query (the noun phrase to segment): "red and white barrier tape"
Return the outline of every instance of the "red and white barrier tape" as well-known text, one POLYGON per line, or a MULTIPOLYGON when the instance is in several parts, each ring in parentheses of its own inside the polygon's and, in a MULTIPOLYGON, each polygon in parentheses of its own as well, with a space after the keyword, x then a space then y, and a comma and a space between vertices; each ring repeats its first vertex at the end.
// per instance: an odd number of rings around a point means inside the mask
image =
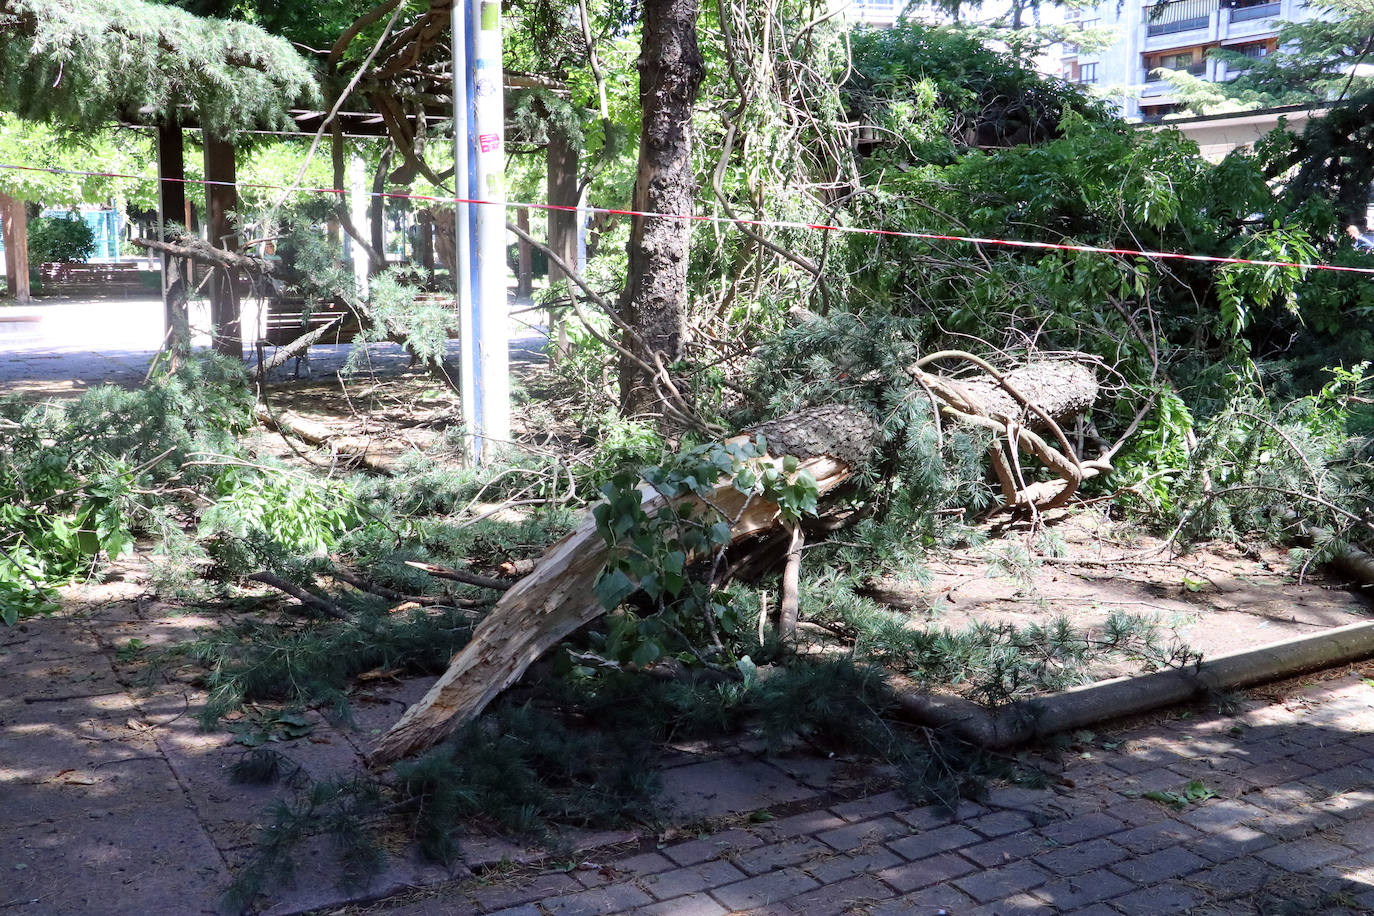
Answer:
MULTIPOLYGON (((1154 260, 1182 260, 1206 263, 1279 267, 1365 274, 1374 274, 1374 269, 1330 264, 1254 259, 1186 253, 1103 247, 1087 245, 966 236, 776 220, 759 220, 695 214, 672 214, 599 207, 584 207, 509 201, 502 202, 441 196, 367 191, 365 196, 431 202, 548 210, 681 220, 774 229, 799 229, 1021 248, 1142 257, 1154 260)), ((187 184, 225 186, 319 194, 345 195, 350 192, 332 188, 289 187, 264 183, 230 182, 201 179, 162 179, 123 173, 61 169, 0 163, 0 169, 123 179, 152 183, 166 181, 187 184)))

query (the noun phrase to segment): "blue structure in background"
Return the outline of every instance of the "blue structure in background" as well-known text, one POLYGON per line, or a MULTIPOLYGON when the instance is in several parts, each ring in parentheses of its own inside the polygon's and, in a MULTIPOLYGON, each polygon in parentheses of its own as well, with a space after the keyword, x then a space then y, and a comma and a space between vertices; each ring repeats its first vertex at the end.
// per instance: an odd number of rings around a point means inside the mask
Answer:
MULTIPOLYGON (((95 243, 95 250, 89 261, 116 260, 120 257, 119 238, 125 222, 124 218, 117 210, 83 210, 74 215, 70 209, 49 209, 41 212, 40 216, 46 218, 74 219, 78 217, 86 222, 92 230, 95 243)), ((3 239, 0 239, 0 253, 4 250, 3 239)))

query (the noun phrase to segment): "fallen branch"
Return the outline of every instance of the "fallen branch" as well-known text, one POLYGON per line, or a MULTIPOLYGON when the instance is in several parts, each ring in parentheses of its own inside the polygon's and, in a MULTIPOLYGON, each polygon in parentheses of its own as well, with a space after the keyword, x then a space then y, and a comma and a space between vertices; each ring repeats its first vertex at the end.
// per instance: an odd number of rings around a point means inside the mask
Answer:
POLYGON ((405 561, 406 565, 423 571, 432 576, 478 587, 503 591, 507 591, 516 583, 512 581, 494 578, 436 565, 414 561, 405 561))
POLYGON ((1084 481, 1112 469, 1107 459, 1084 463, 1078 458, 1060 424, 1090 411, 1099 391, 1094 372, 1080 361, 1037 361, 1003 373, 980 358, 963 351, 939 351, 921 359, 907 370, 932 401, 938 401, 939 410, 958 422, 986 428, 999 437, 988 447, 989 460, 1001 486, 1006 507, 1044 511, 1065 505, 1084 481), (1054 473, 1058 480, 1027 485, 1018 462, 1020 451, 1033 455, 1054 473), (926 371, 926 367, 943 360, 957 360, 975 365, 984 375, 970 379, 956 379, 926 371), (1048 433, 1053 446, 1039 433, 1048 433))
POLYGON ((343 323, 346 315, 341 313, 326 323, 303 334, 284 346, 278 347, 269 358, 263 359, 260 352, 258 365, 250 372, 250 379, 254 381, 262 380, 268 372, 284 364, 292 358, 307 350, 320 339, 343 323))
POLYGON ((269 411, 265 404, 260 403, 255 406, 254 413, 259 422, 284 434, 290 434, 311 445, 326 445, 336 454, 353 458, 369 469, 381 474, 389 475, 392 470, 388 463, 370 455, 372 441, 354 436, 343 435, 318 422, 289 411, 269 411))
POLYGON ((299 601, 303 604, 338 620, 345 621, 351 619, 333 603, 268 572, 259 572, 246 577, 247 581, 259 582, 283 592, 299 601))
POLYGON ((131 240, 132 244, 139 247, 213 267, 244 270, 267 276, 279 276, 278 266, 273 262, 251 253, 242 253, 214 247, 205 241, 187 236, 175 236, 176 241, 164 241, 139 237, 131 240))

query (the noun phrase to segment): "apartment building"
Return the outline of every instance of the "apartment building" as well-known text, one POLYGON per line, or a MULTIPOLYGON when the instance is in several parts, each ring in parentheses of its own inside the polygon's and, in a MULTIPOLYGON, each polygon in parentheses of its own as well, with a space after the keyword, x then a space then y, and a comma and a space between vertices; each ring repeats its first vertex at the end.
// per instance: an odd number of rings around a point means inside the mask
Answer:
POLYGON ((895 24, 906 5, 906 0, 851 0, 844 10, 849 22, 880 27, 889 27, 895 24))
POLYGON ((1142 0, 1108 0, 1093 9, 1066 11, 1066 21, 1080 23, 1084 28, 1104 26, 1115 28, 1117 40, 1110 48, 1092 53, 1070 44, 1064 44, 1059 73, 1067 80, 1101 88, 1119 104, 1125 117, 1154 122, 1181 109, 1168 83, 1154 72, 1158 67, 1182 71, 1216 83, 1234 78, 1238 68, 1208 57, 1211 49, 1224 48, 1258 60, 1277 49, 1277 31, 1284 21, 1301 21, 1318 17, 1318 13, 1301 0, 1173 0, 1155 4, 1142 0))

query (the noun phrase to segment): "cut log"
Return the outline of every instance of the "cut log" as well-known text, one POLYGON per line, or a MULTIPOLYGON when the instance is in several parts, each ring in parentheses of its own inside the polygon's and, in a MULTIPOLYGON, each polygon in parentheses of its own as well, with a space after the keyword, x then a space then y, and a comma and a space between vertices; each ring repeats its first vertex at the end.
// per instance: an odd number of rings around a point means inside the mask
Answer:
POLYGON ((964 400, 971 408, 976 406, 988 417, 1002 423, 1017 423, 1041 432, 1049 429, 1040 412, 1056 423, 1071 421, 1090 411, 1100 390, 1094 374, 1088 366, 1073 361, 1037 361, 1003 373, 1004 386, 992 378, 981 377, 965 380, 927 374, 923 378, 940 397, 953 405, 964 400), (1033 410, 1019 401, 1008 389, 1018 392, 1040 411, 1033 410))
POLYGON ((1094 371, 1082 362, 1068 360, 1036 361, 1003 373, 977 357, 962 351, 944 351, 926 356, 909 370, 943 413, 960 422, 988 429, 998 436, 988 448, 989 461, 997 477, 1007 508, 1043 511, 1067 504, 1083 481, 1111 469, 1107 459, 1083 463, 1074 452, 1060 424, 1086 414, 1092 407, 1099 391, 1094 371), (944 360, 956 360, 976 365, 984 375, 970 379, 957 379, 925 372, 925 366, 944 360), (1022 473, 1018 456, 1021 452, 1035 456, 1060 479, 1053 481, 1028 484, 1022 473))
MULTIPOLYGON (((577 528, 547 551, 531 573, 507 591, 477 628, 470 643, 456 655, 447 671, 380 741, 368 759, 376 767, 426 749, 481 712, 497 696, 518 679, 533 662, 567 636, 606 611, 594 596, 593 587, 608 557, 608 547, 598 531, 591 511, 577 528)), ((780 467, 783 456, 792 455, 815 480, 822 496, 836 488, 860 469, 877 435, 876 423, 859 409, 830 405, 776 420, 731 441, 745 441, 762 431, 768 442, 769 460, 780 467)), ((731 530, 732 543, 778 525, 778 506, 762 498, 746 496, 725 479, 715 489, 709 502, 735 521, 731 530)), ((646 487, 642 489, 644 511, 652 516, 667 504, 646 487)), ((704 501, 691 499, 699 507, 704 501)))

